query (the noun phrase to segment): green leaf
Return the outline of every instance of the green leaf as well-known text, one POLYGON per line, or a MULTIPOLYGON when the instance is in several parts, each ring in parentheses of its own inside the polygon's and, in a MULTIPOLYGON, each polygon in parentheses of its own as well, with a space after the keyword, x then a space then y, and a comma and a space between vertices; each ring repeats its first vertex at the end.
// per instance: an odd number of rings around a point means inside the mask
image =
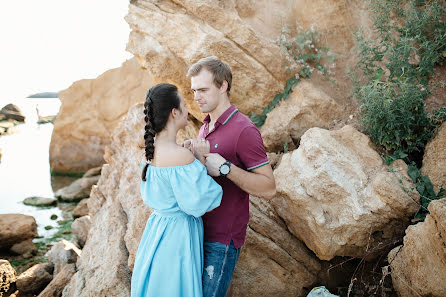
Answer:
POLYGON ((420 175, 419 169, 414 165, 412 164, 408 166, 408 174, 410 178, 411 178, 414 183, 416 183, 418 178, 420 175))

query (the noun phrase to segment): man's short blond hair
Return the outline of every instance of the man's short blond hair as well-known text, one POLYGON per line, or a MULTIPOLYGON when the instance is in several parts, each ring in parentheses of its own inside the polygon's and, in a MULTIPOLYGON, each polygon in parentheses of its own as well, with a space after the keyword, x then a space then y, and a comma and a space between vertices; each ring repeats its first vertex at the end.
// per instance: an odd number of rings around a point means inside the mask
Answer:
POLYGON ((213 74, 214 79, 214 83, 219 89, 223 83, 223 81, 227 81, 228 86, 227 91, 228 97, 231 88, 232 80, 232 72, 230 66, 226 63, 222 61, 215 56, 211 56, 209 57, 203 58, 189 68, 187 75, 188 78, 198 75, 203 68, 207 70, 213 74))

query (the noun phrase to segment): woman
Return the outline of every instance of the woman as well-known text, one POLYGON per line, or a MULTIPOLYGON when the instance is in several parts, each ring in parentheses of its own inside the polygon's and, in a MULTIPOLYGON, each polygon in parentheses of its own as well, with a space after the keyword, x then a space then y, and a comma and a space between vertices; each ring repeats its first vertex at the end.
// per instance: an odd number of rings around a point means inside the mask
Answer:
MULTIPOLYGON (((143 201, 152 208, 153 212, 148 220, 137 251, 131 285, 131 297, 182 297, 202 297, 203 245, 203 226, 201 217, 204 213, 221 205, 222 189, 207 173, 205 166, 187 149, 176 144, 176 137, 178 130, 184 128, 187 124, 188 111, 185 106, 185 102, 175 86, 170 84, 159 84, 149 89, 145 103, 145 155, 147 160, 146 164, 142 163, 142 172, 141 193, 143 201)), ((209 151, 209 146, 203 141, 203 145, 198 145, 194 148, 203 152, 209 151)))

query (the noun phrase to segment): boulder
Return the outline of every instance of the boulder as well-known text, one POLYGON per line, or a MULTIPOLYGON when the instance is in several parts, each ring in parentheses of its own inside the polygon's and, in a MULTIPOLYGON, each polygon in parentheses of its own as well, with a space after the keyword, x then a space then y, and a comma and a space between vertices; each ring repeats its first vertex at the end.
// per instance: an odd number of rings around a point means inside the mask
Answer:
POLYGON ((75 264, 66 264, 62 269, 54 278, 48 285, 38 296, 39 297, 60 297, 63 295, 64 289, 67 284, 73 276, 76 270, 75 264))
POLYGON ((74 208, 73 213, 73 218, 77 218, 88 215, 89 214, 88 205, 88 199, 82 199, 76 207, 74 208))
POLYGON ((131 106, 138 102, 144 102, 147 89, 152 85, 152 76, 148 71, 141 69, 140 65, 133 59, 124 62, 121 67, 107 71, 95 79, 82 80, 74 83, 67 89, 59 93, 61 107, 54 125, 50 146, 50 167, 53 172, 72 172, 83 173, 91 168, 101 166, 104 162, 103 156, 105 146, 110 143, 110 136, 112 132, 125 115, 131 106))
POLYGON ((403 245, 395 248, 389 253, 388 258, 390 265, 393 284, 395 289, 400 297, 423 296, 439 297, 446 296, 446 198, 434 201, 429 204, 428 209, 430 213, 423 222, 408 227, 404 239, 403 245))
POLYGON ((55 245, 47 252, 48 262, 54 266, 53 276, 55 277, 63 268, 66 264, 75 263, 81 254, 81 250, 71 242, 65 240, 61 240, 55 245))
POLYGON ((267 118, 264 124, 261 128, 261 132, 265 147, 267 151, 282 151, 286 141, 289 145, 298 144, 302 135, 310 128, 317 127, 329 129, 334 125, 334 121, 341 116, 342 110, 335 100, 306 80, 302 80, 297 85, 286 101, 281 101, 280 105, 267 114, 267 118))
MULTIPOLYGON (((103 296, 129 296, 131 275, 134 266, 135 256, 148 218, 152 210, 142 202, 139 190, 141 169, 140 162, 144 159, 143 124, 142 103, 129 110, 127 117, 115 131, 112 137, 112 144, 106 148, 105 159, 107 163, 103 167, 100 180, 93 188, 88 203, 91 226, 82 254, 77 263, 78 270, 64 291, 64 297, 103 296)), ((272 296, 294 296, 303 292, 303 288, 310 285, 315 281, 320 268, 318 258, 288 231, 286 226, 270 206, 260 202, 252 205, 251 216, 255 217, 250 225, 249 238, 238 265, 238 271, 234 277, 234 290, 237 296, 256 296, 261 289, 272 296), (253 282, 259 285, 253 286, 253 282)), ((183 138, 195 137, 197 135, 188 135, 183 138)), ((181 143, 182 139, 178 138, 176 142, 181 143)))
POLYGON ((24 122, 25 120, 25 116, 17 106, 13 104, 7 104, 7 105, 3 107, 0 111, 0 114, 4 115, 6 119, 10 119, 15 120, 20 122, 24 122))
POLYGON ((92 168, 87 171, 83 176, 84 177, 88 177, 97 176, 101 174, 102 165, 98 167, 92 168))
POLYGON ((350 126, 344 126, 341 130, 331 131, 318 128, 311 128, 303 135, 298 149, 283 156, 279 166, 274 171, 278 195, 272 202, 278 213, 285 221, 290 231, 299 238, 322 260, 329 260, 336 256, 369 257, 383 253, 379 248, 403 234, 413 215, 419 208, 419 197, 410 178, 407 174, 407 166, 400 160, 387 167, 372 145, 370 139, 350 126))
POLYGON ((83 177, 75 181, 70 185, 66 187, 59 189, 54 195, 62 201, 73 202, 79 201, 84 198, 88 198, 90 195, 91 189, 93 185, 97 184, 100 177, 98 174, 97 176, 83 177))
POLYGON ((9 294, 15 291, 14 289, 16 287, 12 285, 17 281, 17 274, 15 270, 7 260, 0 259, 0 296, 5 293, 5 296, 9 296, 9 294))
POLYGON ((446 191, 446 125, 445 121, 440 127, 437 134, 432 139, 426 146, 423 158, 423 165, 421 169, 422 175, 427 175, 430 179, 434 186, 434 190, 438 192, 440 188, 444 188, 446 191))
POLYGON ((37 231, 37 225, 34 217, 26 215, 20 214, 0 214, 0 248, 4 249, 8 249, 15 244, 34 238, 38 236, 37 231))
POLYGON ((20 294, 33 294, 37 295, 50 283, 53 278, 52 273, 53 268, 51 264, 47 263, 40 263, 33 266, 20 274, 16 282, 17 288, 20 292, 20 294))
POLYGON ((53 198, 38 197, 32 196, 34 197, 29 197, 24 200, 23 202, 25 205, 38 206, 48 206, 55 205, 57 204, 57 200, 53 198))
POLYGON ((91 220, 89 216, 88 215, 76 219, 72 224, 71 229, 72 227, 72 232, 76 237, 80 247, 82 248, 85 245, 91 225, 91 220))
POLYGON ((37 252, 37 248, 35 244, 33 242, 31 238, 15 244, 10 248, 10 251, 16 254, 20 255, 29 254, 33 254, 37 252))

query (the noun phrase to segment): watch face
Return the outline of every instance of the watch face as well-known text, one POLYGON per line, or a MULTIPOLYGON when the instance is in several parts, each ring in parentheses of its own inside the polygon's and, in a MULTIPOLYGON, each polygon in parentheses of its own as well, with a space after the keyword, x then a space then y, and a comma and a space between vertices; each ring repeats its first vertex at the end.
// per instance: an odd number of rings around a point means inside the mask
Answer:
POLYGON ((225 175, 229 173, 229 169, 230 169, 228 165, 225 164, 221 166, 220 170, 221 174, 225 175))

